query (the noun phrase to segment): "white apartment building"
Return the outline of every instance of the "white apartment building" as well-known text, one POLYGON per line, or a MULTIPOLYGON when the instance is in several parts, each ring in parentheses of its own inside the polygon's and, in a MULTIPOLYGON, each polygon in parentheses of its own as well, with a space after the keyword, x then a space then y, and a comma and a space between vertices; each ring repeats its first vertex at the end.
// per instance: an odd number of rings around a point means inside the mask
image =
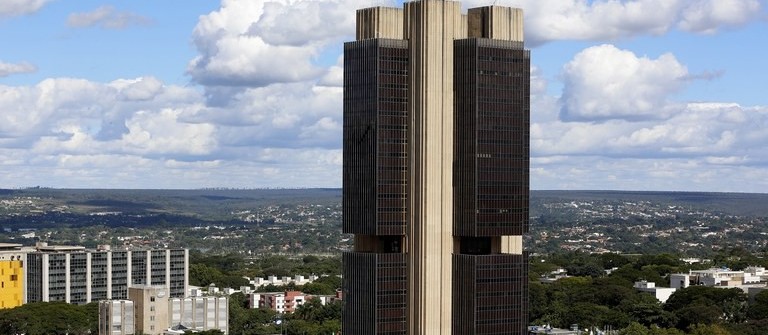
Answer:
POLYGON ((103 246, 96 250, 88 250, 81 246, 50 246, 41 242, 35 249, 26 254, 26 287, 24 301, 29 302, 63 301, 68 303, 83 304, 94 301, 116 299, 128 299, 128 287, 144 285, 160 285, 168 288, 168 294, 172 297, 184 297, 189 285, 188 270, 188 250, 183 249, 116 250, 112 250, 107 246, 103 246))

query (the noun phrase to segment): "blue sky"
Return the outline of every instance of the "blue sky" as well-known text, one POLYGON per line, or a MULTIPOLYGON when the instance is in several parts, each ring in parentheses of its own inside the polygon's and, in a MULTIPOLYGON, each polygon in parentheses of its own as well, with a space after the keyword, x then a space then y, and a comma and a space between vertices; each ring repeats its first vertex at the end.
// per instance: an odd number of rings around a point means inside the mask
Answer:
MULTIPOLYGON (((0 2, 0 139, 0 188, 40 186, 83 188, 311 187, 341 187, 341 45, 354 34, 354 9, 374 5, 401 6, 389 0, 364 0, 184 1, 11 0, 0 2)), ((532 189, 595 189, 768 192, 768 65, 768 13, 766 0, 497 0, 498 5, 522 7, 526 14, 526 43, 532 51, 532 189)), ((466 0, 464 8, 487 5, 494 1, 466 0)))

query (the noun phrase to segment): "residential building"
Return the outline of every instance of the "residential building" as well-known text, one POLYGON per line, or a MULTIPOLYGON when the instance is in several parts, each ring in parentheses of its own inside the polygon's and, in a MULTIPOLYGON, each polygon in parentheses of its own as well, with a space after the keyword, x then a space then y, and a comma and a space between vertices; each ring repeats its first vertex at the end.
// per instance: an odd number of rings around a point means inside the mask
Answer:
POLYGON ((99 335, 135 335, 134 303, 129 300, 104 300, 99 302, 99 335))
POLYGON ((293 313, 297 307, 303 305, 308 300, 308 296, 299 291, 287 291, 283 292, 253 293, 249 295, 249 306, 252 308, 267 308, 275 311, 279 313, 293 313))
POLYGON ((284 292, 256 292, 248 294, 249 304, 249 308, 267 308, 275 311, 279 313, 293 313, 300 306, 312 299, 318 299, 322 305, 338 300, 342 299, 341 291, 337 291, 335 295, 310 295, 297 291, 288 291, 284 292))
POLYGON ((34 250, 26 253, 26 291, 25 302, 54 301, 63 301, 76 304, 83 304, 95 301, 113 299, 128 299, 128 287, 144 285, 161 285, 169 288, 168 294, 172 297, 184 297, 188 286, 188 250, 184 249, 118 250, 112 250, 107 246, 102 246, 96 250, 89 250, 81 246, 49 246, 44 243, 39 243, 34 250))
POLYGON ((257 287, 270 284, 275 285, 286 285, 292 283, 298 285, 302 285, 313 282, 319 278, 317 275, 311 275, 308 277, 296 274, 292 280, 290 277, 285 277, 280 278, 275 276, 270 276, 267 278, 257 278, 249 279, 249 283, 257 287))
POLYGON ((24 274, 23 261, 25 252, 21 250, 22 244, 0 243, 0 309, 11 308, 21 306, 24 301, 24 274))
POLYGON ((460 2, 441 0, 406 1, 403 9, 380 7, 357 10, 356 40, 344 45, 343 231, 354 235, 354 250, 344 254, 344 291, 343 334, 527 334, 527 255, 523 252, 522 235, 528 231, 529 201, 530 53, 524 49, 522 9, 497 6, 474 8, 463 14, 460 2))

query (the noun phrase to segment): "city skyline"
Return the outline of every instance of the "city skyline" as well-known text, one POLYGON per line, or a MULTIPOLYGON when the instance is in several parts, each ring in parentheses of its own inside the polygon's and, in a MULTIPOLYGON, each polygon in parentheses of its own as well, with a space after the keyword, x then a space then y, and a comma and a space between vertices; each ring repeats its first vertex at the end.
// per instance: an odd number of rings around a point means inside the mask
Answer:
MULTIPOLYGON (((0 42, 11 47, 0 52, 0 188, 36 186, 88 188, 341 187, 341 43, 354 35, 354 14, 348 9, 378 5, 400 7, 395 1, 303 1, 192 3, 179 1, 122 3, 105 1, 70 2, 37 0, 0 5, 0 42)), ((762 60, 768 58, 768 50, 759 43, 766 32, 766 1, 638 1, 621 3, 601 1, 498 1, 499 5, 524 8, 526 15, 526 44, 533 52, 531 158, 531 189, 594 189, 767 192, 768 186, 768 135, 762 129, 768 122, 768 101, 763 92, 768 83, 762 60)), ((465 9, 494 3, 474 0, 461 2, 465 9)))

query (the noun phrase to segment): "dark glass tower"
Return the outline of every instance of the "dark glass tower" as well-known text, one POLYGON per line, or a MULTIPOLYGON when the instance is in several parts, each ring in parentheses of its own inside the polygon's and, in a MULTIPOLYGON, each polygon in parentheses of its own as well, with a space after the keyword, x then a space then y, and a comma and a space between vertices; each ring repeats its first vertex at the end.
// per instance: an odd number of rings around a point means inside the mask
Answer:
POLYGON ((344 72, 344 232, 355 234, 354 250, 344 254, 344 297, 343 334, 527 334, 527 257, 522 248, 522 235, 528 231, 529 159, 529 98, 530 54, 522 45, 522 10, 495 6, 475 8, 462 15, 459 2, 440 0, 420 0, 406 3, 404 9, 376 7, 357 11, 357 41, 345 43, 344 72))

